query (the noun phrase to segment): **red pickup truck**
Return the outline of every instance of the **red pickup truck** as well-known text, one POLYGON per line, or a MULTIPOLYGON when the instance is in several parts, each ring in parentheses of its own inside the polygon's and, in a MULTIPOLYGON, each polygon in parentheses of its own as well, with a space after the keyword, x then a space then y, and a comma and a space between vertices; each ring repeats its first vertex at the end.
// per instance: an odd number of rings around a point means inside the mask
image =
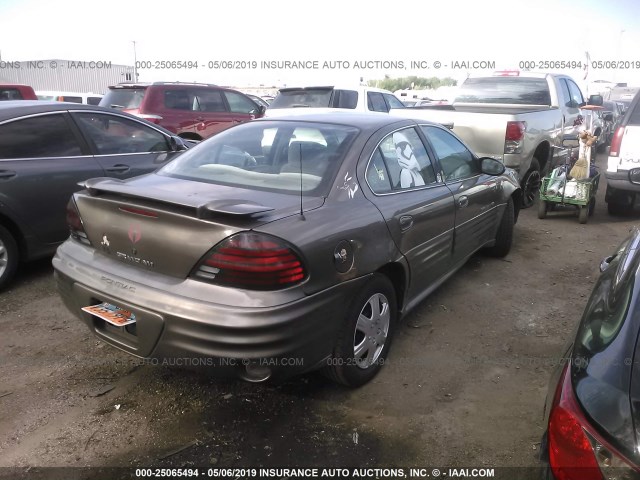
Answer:
POLYGON ((0 84, 0 101, 7 100, 38 100, 38 99, 32 87, 26 85, 10 84, 0 84))

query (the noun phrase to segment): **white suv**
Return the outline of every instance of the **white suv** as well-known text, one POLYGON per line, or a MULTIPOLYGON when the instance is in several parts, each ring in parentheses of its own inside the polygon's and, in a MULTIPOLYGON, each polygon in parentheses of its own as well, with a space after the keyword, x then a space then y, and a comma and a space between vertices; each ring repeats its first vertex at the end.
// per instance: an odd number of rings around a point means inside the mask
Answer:
POLYGON ((613 135, 610 146, 607 168, 605 175, 607 180, 606 200, 610 214, 616 214, 632 208, 640 199, 640 140, 640 91, 635 96, 630 106, 613 135))
POLYGON ((309 109, 341 109, 359 112, 374 112, 387 113, 392 108, 404 108, 403 103, 388 90, 365 86, 348 87, 336 86, 313 86, 309 87, 282 88, 266 110, 265 117, 270 117, 302 113, 309 113, 309 109))

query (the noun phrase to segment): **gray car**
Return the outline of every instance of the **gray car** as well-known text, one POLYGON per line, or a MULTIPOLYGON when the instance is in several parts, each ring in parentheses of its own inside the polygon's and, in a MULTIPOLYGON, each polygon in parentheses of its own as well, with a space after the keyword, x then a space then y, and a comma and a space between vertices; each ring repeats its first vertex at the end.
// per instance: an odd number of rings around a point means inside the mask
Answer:
POLYGON ((58 289, 67 307, 104 341, 137 357, 187 366, 205 366, 219 376, 236 376, 252 382, 279 378, 321 368, 336 382, 357 387, 372 379, 384 363, 397 322, 481 248, 499 257, 509 252, 521 194, 516 175, 493 158, 477 159, 455 135, 440 125, 374 114, 326 113, 258 120, 231 128, 193 148, 157 172, 130 180, 96 179, 85 182, 86 189, 74 195, 68 206, 71 235, 53 259, 58 289))
POLYGON ((78 182, 97 176, 109 176, 121 179, 151 172, 173 158, 182 150, 187 148, 183 141, 165 130, 133 116, 94 106, 57 102, 35 101, 8 101, 0 103, 0 289, 7 285, 21 261, 31 260, 53 254, 58 245, 68 237, 68 228, 65 221, 65 207, 71 194, 79 189, 78 182))

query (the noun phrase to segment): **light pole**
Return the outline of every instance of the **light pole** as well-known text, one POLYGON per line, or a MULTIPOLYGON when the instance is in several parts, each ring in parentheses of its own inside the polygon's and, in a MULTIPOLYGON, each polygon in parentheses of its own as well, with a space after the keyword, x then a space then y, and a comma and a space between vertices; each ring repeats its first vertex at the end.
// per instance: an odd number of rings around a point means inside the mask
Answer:
POLYGON ((136 83, 138 82, 137 63, 137 62, 136 41, 132 41, 133 45, 134 59, 134 82, 136 83))

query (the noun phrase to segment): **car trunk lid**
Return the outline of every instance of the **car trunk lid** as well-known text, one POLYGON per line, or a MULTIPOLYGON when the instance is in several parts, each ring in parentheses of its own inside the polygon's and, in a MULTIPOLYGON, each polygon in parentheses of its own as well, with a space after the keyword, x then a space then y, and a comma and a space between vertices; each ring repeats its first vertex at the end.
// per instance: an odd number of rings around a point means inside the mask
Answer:
MULTIPOLYGON (((130 265, 181 278, 187 277, 202 257, 215 245, 224 239, 240 231, 253 229, 265 224, 300 212, 300 197, 295 195, 260 191, 189 181, 152 174, 127 181, 108 179, 95 179, 85 182, 86 191, 76 195, 76 202, 87 235, 94 248, 99 252, 130 265)), ((304 212, 318 207, 325 201, 322 197, 304 197, 302 203, 304 212)))

